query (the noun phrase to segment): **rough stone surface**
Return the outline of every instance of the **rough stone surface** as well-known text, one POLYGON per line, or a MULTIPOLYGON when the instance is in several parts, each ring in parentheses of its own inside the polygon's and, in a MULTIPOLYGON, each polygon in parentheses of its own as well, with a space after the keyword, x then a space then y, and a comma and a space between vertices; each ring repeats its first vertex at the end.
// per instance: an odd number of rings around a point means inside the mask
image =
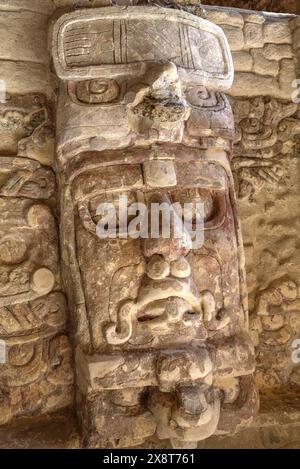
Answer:
POLYGON ((265 42, 270 43, 268 42, 273 42, 277 44, 285 44, 285 43, 289 44, 292 42, 291 33, 288 22, 286 21, 271 21, 266 23, 265 23, 263 28, 264 30, 264 36, 265 42))
POLYGON ((253 62, 254 62, 252 54, 246 51, 241 51, 237 52, 233 52, 232 57, 233 55, 233 61, 235 73, 239 72, 240 71, 244 72, 247 71, 251 71, 253 67, 253 62))
POLYGON ((1 88, 0 119, 0 208, 1 214, 0 237, 0 339, 5 345, 4 362, 0 366, 0 420, 1 426, 19 416, 42 415, 72 405, 73 385, 73 376, 71 351, 66 324, 68 316, 66 302, 61 286, 58 244, 58 228, 56 218, 56 186, 55 175, 51 167, 54 157, 54 119, 52 105, 45 95, 51 95, 49 80, 48 58, 46 44, 48 21, 47 15, 53 11, 45 1, 42 15, 40 2, 20 1, 1 1, 0 5, 1 37, 1 78, 6 86, 1 88))
POLYGON ((263 30, 262 26, 259 24, 248 22, 247 22, 244 27, 244 29, 245 47, 250 49, 255 48, 259 48, 263 47, 264 43, 263 30))
POLYGON ((239 206, 243 224, 246 255, 247 279, 249 296, 251 337, 256 346, 257 362, 256 381, 262 393, 269 393, 286 388, 292 391, 297 384, 297 363, 292 360, 293 349, 292 344, 299 336, 299 304, 298 277, 299 253, 297 248, 299 211, 297 202, 298 196, 297 189, 298 185, 299 163, 297 156, 298 140, 300 129, 297 104, 291 102, 263 96, 250 99, 242 98, 232 100, 236 124, 236 135, 233 164, 239 199, 239 206))
POLYGON ((207 5, 204 16, 219 25, 224 31, 228 39, 233 56, 235 69, 235 78, 230 93, 234 96, 257 96, 266 95, 281 99, 289 100, 293 92, 292 83, 296 78, 300 61, 295 52, 300 49, 299 29, 299 18, 291 15, 274 15, 264 12, 253 12, 246 10, 223 9, 207 5), (251 62, 248 53, 254 58, 251 62))
POLYGON ((38 150, 38 146, 33 150, 34 142, 32 136, 46 125, 50 125, 47 119, 46 106, 42 96, 11 97, 5 105, 1 105, 2 114, 0 131, 6 155, 11 148, 12 156, 0 156, 0 198, 1 216, 0 241, 0 338, 6 345, 5 363, 1 365, 0 391, 1 395, 1 425, 14 417, 38 412, 43 413, 63 408, 72 402, 72 386, 71 351, 66 333, 67 308, 64 296, 60 290, 60 277, 57 228, 53 211, 53 205, 55 201, 55 179, 53 171, 33 157, 38 150), (24 150, 24 156, 18 155, 18 150, 22 146, 24 150), (29 156, 25 151, 30 148, 29 156))
POLYGON ((222 28, 228 40, 231 51, 238 51, 242 49, 243 49, 244 43, 244 38, 243 31, 239 28, 237 27, 224 25, 222 28))
POLYGON ((228 25, 230 26, 239 28, 243 28, 244 24, 244 20, 243 15, 236 11, 231 10, 231 11, 226 10, 214 9, 207 9, 206 12, 205 17, 207 20, 219 25, 228 25))
POLYGON ((0 11, 13 12, 32 12, 41 14, 47 16, 52 14, 55 9, 55 1, 51 0, 1 0, 0 7, 0 11))
POLYGON ((49 15, 53 9, 46 6, 50 4, 46 1, 43 10, 43 14, 40 13, 41 9, 38 5, 41 2, 32 2, 28 0, 20 2, 13 0, 8 2, 4 1, 0 1, 0 46, 1 78, 5 83, 6 91, 13 94, 38 93, 43 93, 50 96, 53 91, 54 82, 48 67, 49 57, 47 50, 47 39, 49 15))
MULTIPOLYGON (((261 399, 260 412, 251 425, 233 435, 213 436, 199 443, 198 449, 296 449, 300 448, 299 431, 300 409, 299 394, 280 394, 276 396, 261 399)), ((74 415, 69 411, 65 411, 38 418, 32 417, 19 419, 14 423, 0 428, 0 448, 7 448, 34 449, 51 448, 55 449, 72 448, 81 448, 79 431, 74 415)), ((158 449, 169 449, 168 441, 151 437, 140 448, 153 450, 158 449)))
POLYGON ((278 75, 279 71, 279 65, 278 61, 274 60, 267 60, 261 50, 253 50, 251 51, 253 58, 254 62, 253 69, 254 73, 258 74, 259 75, 267 75, 276 77, 278 75))
POLYGON ((264 55, 266 59, 279 61, 284 58, 293 58, 293 52, 291 46, 283 44, 275 44, 269 43, 271 44, 266 44, 263 50, 263 55, 264 55))

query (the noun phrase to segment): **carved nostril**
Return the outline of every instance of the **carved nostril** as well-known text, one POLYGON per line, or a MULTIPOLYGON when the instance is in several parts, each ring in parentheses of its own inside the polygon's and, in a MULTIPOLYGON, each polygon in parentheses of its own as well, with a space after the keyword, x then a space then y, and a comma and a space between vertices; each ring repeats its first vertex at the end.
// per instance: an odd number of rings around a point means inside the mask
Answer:
POLYGON ((191 273, 191 269, 189 264, 186 258, 184 257, 180 257, 180 258, 173 262, 172 261, 171 268, 171 273, 174 277, 183 278, 189 277, 191 273))
MULTIPOLYGON (((143 250, 145 257, 151 258, 157 255, 160 257, 164 258, 168 265, 168 269, 171 262, 175 261, 182 256, 186 256, 191 248, 190 243, 188 237, 184 233, 182 237, 178 238, 174 237, 172 231, 169 238, 161 238, 163 237, 144 239, 143 242, 143 250)), ((174 230, 174 227, 170 229, 174 230)))
POLYGON ((170 268, 169 264, 165 259, 158 255, 154 255, 149 261, 147 267, 147 274, 151 279, 156 280, 162 279, 168 276, 170 272, 170 268))

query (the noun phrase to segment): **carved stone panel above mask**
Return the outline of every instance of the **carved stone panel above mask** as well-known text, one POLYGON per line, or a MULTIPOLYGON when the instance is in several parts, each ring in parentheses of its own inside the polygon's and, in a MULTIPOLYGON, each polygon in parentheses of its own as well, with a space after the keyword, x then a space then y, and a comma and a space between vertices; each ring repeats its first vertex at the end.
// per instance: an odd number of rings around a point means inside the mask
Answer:
POLYGON ((139 74, 145 62, 166 63, 171 61, 183 71, 187 70, 194 74, 199 84, 226 89, 231 85, 233 77, 233 68, 227 42, 221 29, 198 17, 187 14, 183 11, 153 7, 109 7, 100 9, 84 10, 62 16, 54 26, 53 43, 54 62, 58 76, 63 79, 86 79, 123 73, 139 74))

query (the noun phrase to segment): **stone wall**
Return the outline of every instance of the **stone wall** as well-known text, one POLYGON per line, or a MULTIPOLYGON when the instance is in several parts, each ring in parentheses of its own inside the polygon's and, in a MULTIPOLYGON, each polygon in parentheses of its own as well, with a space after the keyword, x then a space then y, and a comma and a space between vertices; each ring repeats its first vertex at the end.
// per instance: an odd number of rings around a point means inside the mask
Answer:
POLYGON ((257 354, 257 382, 262 392, 273 391, 288 388, 291 392, 300 386, 300 367, 292 361, 293 341, 300 336, 300 302, 299 277, 300 267, 299 236, 299 137, 300 133, 299 106, 292 101, 292 94, 296 92, 292 84, 297 76, 300 45, 300 27, 299 18, 287 15, 273 15, 256 12, 220 9, 207 7, 207 18, 222 27, 228 39, 233 54, 235 78, 230 94, 235 118, 236 130, 233 165, 235 174, 246 256, 247 280, 249 294, 250 324, 257 354))
POLYGON ((293 89, 291 84, 296 77, 293 50, 292 18, 287 15, 277 15, 265 14, 257 12, 220 9, 206 7, 206 18, 222 27, 229 42, 233 57, 235 72, 235 80, 231 92, 231 96, 258 96, 259 94, 271 96, 276 98, 290 100, 293 89))

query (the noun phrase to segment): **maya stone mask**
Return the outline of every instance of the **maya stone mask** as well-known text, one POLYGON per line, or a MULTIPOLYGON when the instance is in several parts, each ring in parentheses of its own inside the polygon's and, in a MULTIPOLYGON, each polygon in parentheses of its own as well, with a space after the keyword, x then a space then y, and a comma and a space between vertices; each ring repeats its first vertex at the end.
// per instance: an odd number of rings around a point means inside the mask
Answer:
MULTIPOLYGON (((71 311, 77 380, 77 400, 86 446, 111 447, 135 446, 154 436, 171 441, 173 447, 192 447, 212 434, 230 432, 253 415, 257 407, 257 394, 253 384, 254 352, 247 332, 248 324, 243 252, 230 163, 234 126, 231 108, 223 92, 232 85, 233 69, 229 47, 221 29, 203 19, 182 11, 157 7, 110 7, 76 11, 60 17, 53 26, 53 61, 60 83, 57 111, 57 171, 61 204, 61 237, 63 274, 71 311), (169 237, 125 238, 121 236, 104 239, 97 237, 98 204, 108 203, 119 209, 120 195, 126 195, 128 205, 142 202, 147 208, 153 203, 165 203, 172 213, 172 224, 169 237), (174 203, 191 203, 203 203, 203 244, 195 249, 189 232, 183 228, 180 237, 173 235, 182 221, 174 209, 174 203)), ((151 217, 147 227, 151 233, 151 217)))

